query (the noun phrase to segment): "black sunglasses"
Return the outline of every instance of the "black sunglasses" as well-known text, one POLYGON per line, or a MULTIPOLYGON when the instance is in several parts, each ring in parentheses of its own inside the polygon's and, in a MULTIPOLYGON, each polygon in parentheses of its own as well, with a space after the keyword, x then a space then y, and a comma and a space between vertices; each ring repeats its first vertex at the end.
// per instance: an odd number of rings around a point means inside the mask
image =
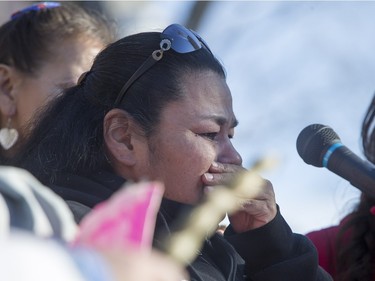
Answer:
POLYGON ((203 47, 205 48, 212 54, 211 50, 209 48, 202 38, 195 32, 179 24, 172 24, 167 27, 161 34, 160 49, 154 51, 151 55, 135 72, 125 84, 120 91, 115 102, 115 106, 118 106, 121 102, 127 91, 136 80, 141 76, 149 69, 158 61, 163 57, 163 53, 171 49, 178 53, 188 53, 193 52, 202 48, 203 47))
POLYGON ((13 20, 21 16, 30 11, 38 11, 40 10, 53 8, 61 6, 61 4, 57 2, 40 2, 42 3, 37 3, 26 7, 18 11, 13 13, 11 16, 11 20, 13 20))

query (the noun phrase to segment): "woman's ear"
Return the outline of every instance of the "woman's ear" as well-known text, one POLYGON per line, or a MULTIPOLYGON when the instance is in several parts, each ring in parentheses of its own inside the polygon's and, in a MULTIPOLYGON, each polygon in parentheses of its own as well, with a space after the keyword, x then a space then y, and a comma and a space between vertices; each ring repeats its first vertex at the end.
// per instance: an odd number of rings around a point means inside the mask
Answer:
POLYGON ((126 165, 130 166, 134 165, 136 161, 135 157, 134 148, 132 142, 132 136, 135 132, 132 132, 132 120, 128 113, 123 110, 119 109, 113 109, 108 112, 104 118, 103 130, 104 138, 105 143, 107 148, 111 155, 112 160, 118 161, 126 165))
POLYGON ((13 68, 9 66, 4 64, 0 64, 0 112, 2 116, 7 117, 12 117, 16 112, 16 105, 14 96, 12 95, 13 85, 13 77, 14 73, 13 68))

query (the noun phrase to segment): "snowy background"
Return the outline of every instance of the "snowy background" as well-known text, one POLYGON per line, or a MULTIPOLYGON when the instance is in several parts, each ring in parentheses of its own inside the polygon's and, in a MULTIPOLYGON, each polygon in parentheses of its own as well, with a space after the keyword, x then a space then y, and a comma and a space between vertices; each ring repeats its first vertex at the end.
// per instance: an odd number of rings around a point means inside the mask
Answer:
MULTIPOLYGON (((278 166, 262 174, 272 181, 282 213, 294 231, 302 233, 337 223, 356 203, 359 192, 347 182, 327 170, 306 165, 296 152, 296 140, 299 133, 306 126, 315 123, 329 125, 337 132, 344 144, 361 157, 360 128, 363 117, 375 90, 375 1, 316 1, 312 2, 302 1, 211 1, 196 31, 202 36, 226 68, 228 76, 227 81, 232 91, 235 111, 240 122, 233 142, 243 157, 245 167, 249 167, 258 159, 267 156, 275 157, 279 162, 278 166)), ((117 21, 121 28, 122 35, 143 31, 161 30, 171 23, 185 23, 194 1, 160 1, 140 2, 106 1, 104 6, 117 21)), ((9 14, 4 9, 6 2, 0 2, 0 16, 9 14)), ((19 4, 7 2, 12 7, 19 4)))

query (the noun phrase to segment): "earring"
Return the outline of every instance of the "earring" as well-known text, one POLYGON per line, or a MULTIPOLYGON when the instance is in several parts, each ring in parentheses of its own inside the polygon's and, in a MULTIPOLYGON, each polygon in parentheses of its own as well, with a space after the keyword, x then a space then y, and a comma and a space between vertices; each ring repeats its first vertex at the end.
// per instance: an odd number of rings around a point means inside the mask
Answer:
POLYGON ((0 143, 3 148, 3 149, 7 150, 11 148, 16 142, 18 139, 19 135, 17 130, 13 128, 11 128, 11 118, 8 118, 7 127, 5 128, 1 128, 0 131, 0 143))

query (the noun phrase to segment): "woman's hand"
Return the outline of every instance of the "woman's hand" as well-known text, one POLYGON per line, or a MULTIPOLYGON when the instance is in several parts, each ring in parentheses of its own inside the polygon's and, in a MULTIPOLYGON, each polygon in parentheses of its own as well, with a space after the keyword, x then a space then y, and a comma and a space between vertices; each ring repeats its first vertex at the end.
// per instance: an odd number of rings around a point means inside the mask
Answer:
MULTIPOLYGON (((276 215, 277 210, 273 188, 272 184, 267 180, 263 180, 263 183, 255 195, 250 198, 239 198, 239 209, 233 213, 228 215, 230 223, 235 231, 239 233, 261 227, 271 221, 276 215)), ((247 171, 242 167, 237 165, 220 163, 215 162, 209 169, 209 171, 203 175, 203 182, 207 185, 205 189, 209 190, 215 186, 220 185, 227 185, 231 183, 239 173, 247 171)))

